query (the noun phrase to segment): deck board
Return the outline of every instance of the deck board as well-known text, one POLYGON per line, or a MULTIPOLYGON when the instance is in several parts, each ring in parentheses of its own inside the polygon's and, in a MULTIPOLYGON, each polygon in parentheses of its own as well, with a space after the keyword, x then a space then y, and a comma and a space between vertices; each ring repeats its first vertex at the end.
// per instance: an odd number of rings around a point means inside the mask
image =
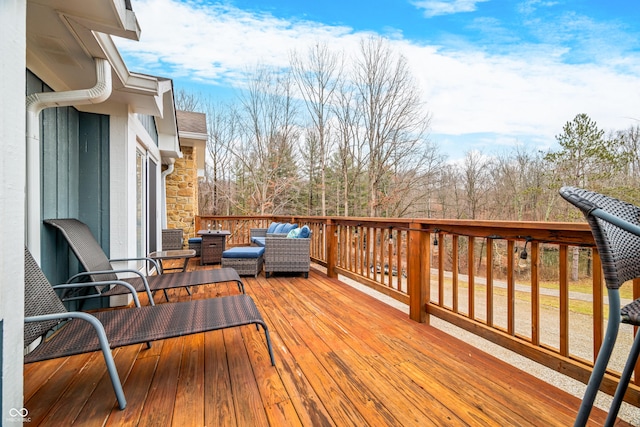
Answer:
MULTIPOLYGON (((246 292, 254 298, 270 330, 276 367, 271 366, 262 329, 246 326, 154 342, 151 350, 142 344, 113 351, 128 402, 126 410, 119 411, 100 352, 32 364, 25 366, 25 399, 32 425, 63 425, 151 426, 164 425, 243 426, 448 425, 572 425, 579 403, 578 399, 435 328, 411 321, 407 315, 343 283, 313 269, 308 279, 296 276, 244 278, 246 292)), ((190 297, 183 288, 168 293, 172 301, 217 297, 238 292, 235 285, 194 286, 190 297)), ((595 425, 604 422, 604 412, 595 408, 591 417, 595 425)), ((156 303, 165 303, 161 292, 155 296, 156 303)), ((192 261, 190 269, 211 267, 201 267, 192 261)))

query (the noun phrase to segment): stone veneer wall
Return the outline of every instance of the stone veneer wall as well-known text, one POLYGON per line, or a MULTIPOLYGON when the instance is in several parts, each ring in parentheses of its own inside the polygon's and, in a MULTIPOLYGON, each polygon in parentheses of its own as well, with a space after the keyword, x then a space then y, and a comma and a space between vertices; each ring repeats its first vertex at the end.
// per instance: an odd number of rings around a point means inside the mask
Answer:
POLYGON ((187 246, 187 239, 191 237, 195 237, 197 230, 194 230, 195 221, 195 217, 198 213, 198 182, 196 156, 196 150, 192 147, 180 147, 183 154, 183 159, 176 159, 174 167, 174 172, 166 177, 167 227, 172 228, 183 229, 185 246, 187 246))

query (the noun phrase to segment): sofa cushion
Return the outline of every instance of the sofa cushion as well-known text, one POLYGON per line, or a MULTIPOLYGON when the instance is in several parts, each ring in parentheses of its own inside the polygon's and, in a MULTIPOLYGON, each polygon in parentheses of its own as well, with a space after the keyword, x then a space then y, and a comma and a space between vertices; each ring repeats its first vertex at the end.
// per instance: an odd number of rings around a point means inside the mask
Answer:
POLYGON ((234 247, 224 251, 221 256, 224 258, 258 258, 264 254, 265 248, 263 247, 234 247))
POLYGON ((264 247, 265 245, 265 237, 253 237, 252 239, 252 243, 264 247))
POLYGON ((311 232, 310 228, 306 225, 300 229, 299 239, 300 238, 309 238, 311 233, 311 232))
POLYGON ((283 228, 288 224, 285 223, 280 223, 282 224, 278 224, 278 225, 272 233, 277 234, 283 233, 282 232, 283 228))
POLYGON ((269 226, 266 232, 266 233, 270 234, 275 232, 275 229, 281 224, 277 222, 272 222, 269 226))
POLYGON ((281 233, 289 233, 291 230, 299 228, 297 224, 286 223, 280 232, 281 233))

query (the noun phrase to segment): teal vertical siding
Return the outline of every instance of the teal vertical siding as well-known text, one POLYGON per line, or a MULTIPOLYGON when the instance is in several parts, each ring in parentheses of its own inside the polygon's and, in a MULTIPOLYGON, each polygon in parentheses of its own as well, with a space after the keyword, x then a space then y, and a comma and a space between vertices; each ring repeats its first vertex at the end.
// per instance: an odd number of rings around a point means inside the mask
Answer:
MULTIPOLYGON (((109 247, 109 116, 80 112, 72 107, 48 108, 41 113, 40 131, 42 195, 41 206, 41 218, 77 218, 88 224, 97 239, 108 255, 109 247)), ((74 274, 82 270, 77 260, 57 231, 42 224, 41 229, 41 249, 42 269, 52 283, 61 283, 74 274)), ((50 91, 48 87, 31 72, 27 71, 27 94, 50 91)))
POLYGON ((109 116, 85 113, 80 113, 78 155, 79 184, 78 191, 78 219, 87 224, 97 238, 107 255, 109 255, 110 242, 109 211, 109 116))

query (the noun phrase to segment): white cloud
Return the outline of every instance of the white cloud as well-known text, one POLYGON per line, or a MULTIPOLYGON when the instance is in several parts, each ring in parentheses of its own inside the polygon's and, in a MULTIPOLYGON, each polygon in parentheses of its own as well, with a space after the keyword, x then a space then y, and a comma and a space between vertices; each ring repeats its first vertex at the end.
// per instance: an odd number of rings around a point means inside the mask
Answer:
POLYGON ((258 63, 277 67, 287 64, 289 53, 294 49, 305 48, 317 40, 345 41, 351 30, 345 27, 320 25, 306 21, 286 21, 267 14, 252 14, 230 6, 183 3, 173 0, 145 0, 136 2, 135 9, 142 31, 141 41, 137 42, 123 40, 118 42, 120 49, 135 57, 141 66, 160 71, 169 66, 176 75, 205 80, 231 80, 246 67, 258 63))
MULTIPOLYGON (((533 141, 537 144, 553 140, 564 124, 580 113, 587 113, 603 130, 624 129, 635 123, 629 117, 640 116, 640 68, 637 56, 614 57, 596 64, 568 64, 561 62, 563 48, 547 45, 524 44, 510 54, 496 55, 461 46, 446 49, 442 46, 421 45, 401 38, 395 38, 389 42, 406 57, 423 91, 426 104, 432 115, 431 129, 434 134, 457 136, 479 134, 496 134, 496 140, 512 141, 521 140, 533 141)), ((276 67, 288 67, 290 51, 297 49, 304 51, 318 40, 326 41, 330 48, 346 51, 347 57, 357 51, 360 38, 364 35, 344 26, 332 26, 304 20, 289 21, 266 14, 249 13, 230 6, 206 6, 201 3, 182 3, 170 0, 143 0, 135 2, 135 8, 142 30, 141 42, 117 41, 131 70, 173 78, 179 89, 181 80, 194 80, 213 85, 224 84, 240 87, 243 72, 259 63, 276 67)))
POLYGON ((474 12, 477 8, 477 3, 488 1, 489 0, 418 0, 411 3, 419 9, 424 9, 424 13, 425 17, 433 17, 437 16, 468 12, 474 12))

